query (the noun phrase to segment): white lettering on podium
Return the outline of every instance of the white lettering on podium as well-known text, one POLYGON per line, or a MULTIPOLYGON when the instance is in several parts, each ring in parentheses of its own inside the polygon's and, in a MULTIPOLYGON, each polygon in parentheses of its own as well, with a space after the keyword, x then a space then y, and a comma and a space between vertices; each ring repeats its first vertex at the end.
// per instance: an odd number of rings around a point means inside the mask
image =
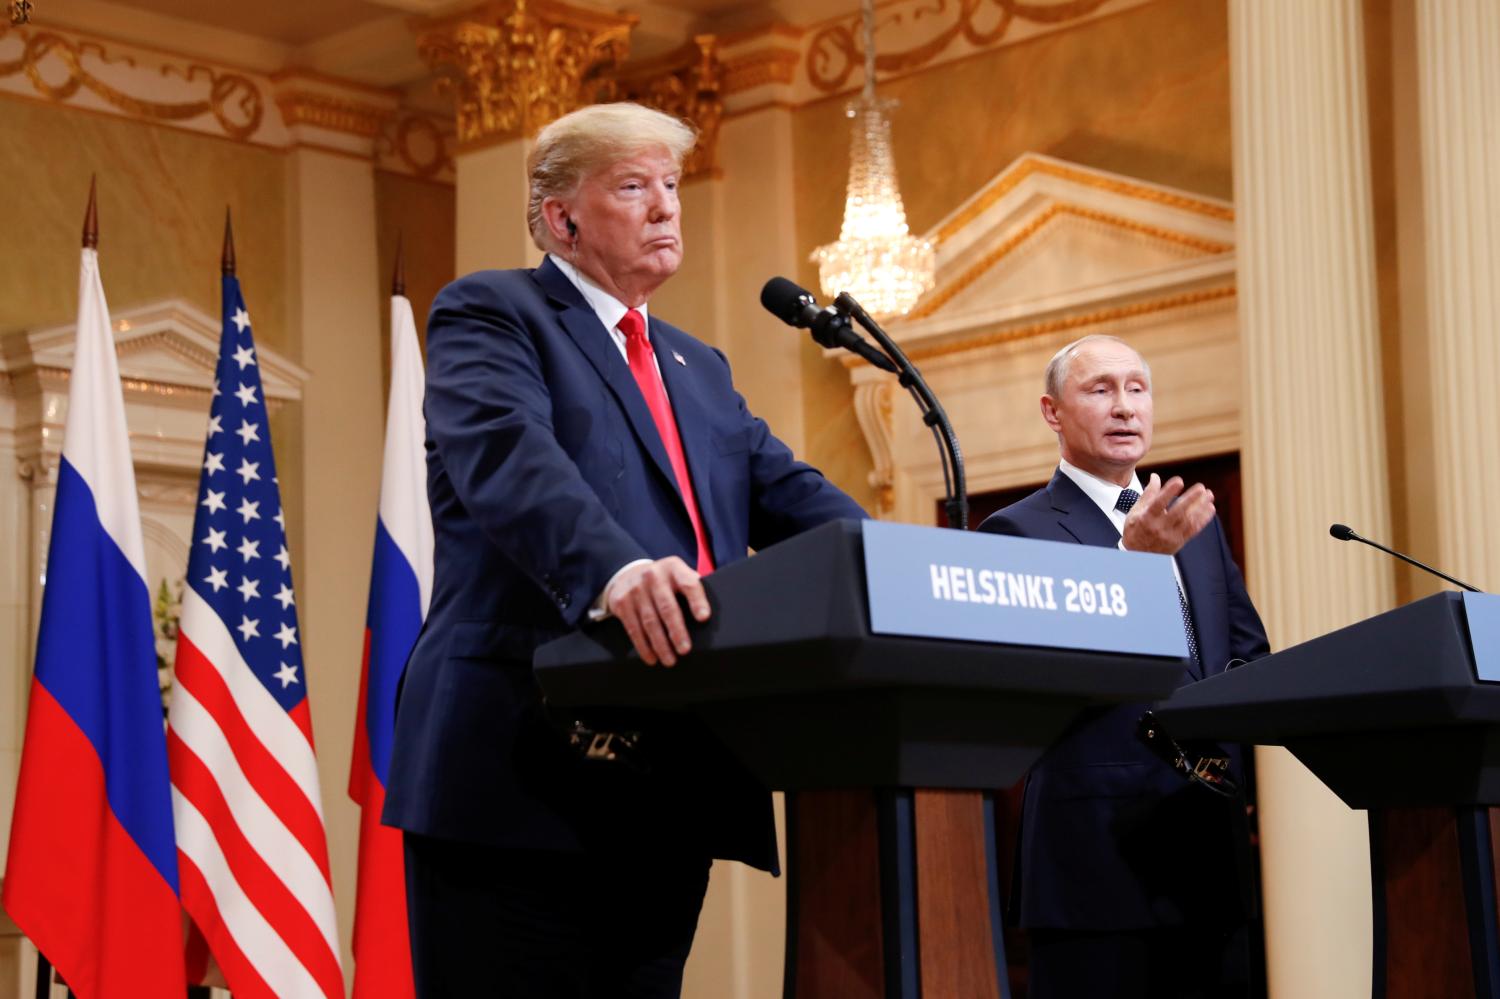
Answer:
POLYGON ((930 565, 933 592, 933 600, 951 600, 952 598, 946 566, 930 565))

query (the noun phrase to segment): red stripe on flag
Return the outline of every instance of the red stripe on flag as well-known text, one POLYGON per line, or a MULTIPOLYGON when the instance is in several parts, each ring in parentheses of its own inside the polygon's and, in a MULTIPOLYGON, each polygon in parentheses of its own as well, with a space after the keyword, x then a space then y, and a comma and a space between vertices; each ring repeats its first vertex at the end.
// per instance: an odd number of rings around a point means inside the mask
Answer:
MULTIPOLYGON (((323 822, 315 807, 272 752, 254 735, 221 675, 184 632, 179 635, 175 672, 176 682, 189 691, 210 715, 228 742, 241 769, 255 791, 277 815, 316 862, 326 881, 332 886, 323 822)), ((176 784, 175 763, 172 770, 176 784)))
POLYGON ((337 956, 330 948, 310 914, 243 835, 231 816, 229 805, 206 765, 173 731, 168 730, 168 751, 174 786, 208 821, 235 880, 245 894, 328 995, 342 995, 342 975, 337 956))
POLYGON ((92 744, 43 684, 33 681, 24 747, 29 759, 46 761, 47 767, 23 766, 17 794, 3 898, 4 908, 77 993, 96 999, 183 995, 186 987, 179 902, 171 887, 135 844, 108 805, 103 766, 92 744))
POLYGON ((415 996, 405 888, 402 830, 379 824, 386 791, 373 776, 368 785, 370 795, 361 815, 356 921, 354 929, 353 949, 355 964, 353 999, 410 999, 415 996))
POLYGON ((371 636, 371 630, 367 627, 364 632, 364 643, 357 709, 356 725, 354 733, 348 792, 350 798, 357 803, 368 808, 367 796, 371 784, 375 783, 366 725, 371 636))
POLYGON ((276 999, 274 992, 239 948, 218 910, 210 887, 192 859, 180 850, 177 855, 184 907, 206 940, 215 960, 227 981, 233 983, 234 999, 276 999))

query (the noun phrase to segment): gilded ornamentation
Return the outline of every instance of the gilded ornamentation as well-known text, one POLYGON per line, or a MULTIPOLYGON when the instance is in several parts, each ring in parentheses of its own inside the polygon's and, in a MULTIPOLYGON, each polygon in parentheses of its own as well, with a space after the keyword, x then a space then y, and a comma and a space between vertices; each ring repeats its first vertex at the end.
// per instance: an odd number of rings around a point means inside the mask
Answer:
POLYGON ((753 52, 727 60, 723 67, 723 93, 733 94, 770 84, 788 85, 794 82, 797 67, 801 60, 800 54, 793 50, 772 48, 753 52))
POLYGON ((1124 217, 1064 203, 1054 203, 1039 213, 1008 238, 982 256, 951 282, 936 289, 910 312, 907 318, 913 320, 930 316, 977 280, 1052 220, 1062 215, 1069 215, 1138 233, 1156 239, 1178 244, 1205 255, 1216 255, 1233 249, 1232 244, 1204 239, 1180 232, 1141 223, 1124 217))
POLYGON ((451 126, 446 132, 430 117, 421 114, 405 113, 388 119, 376 142, 377 157, 394 156, 418 178, 428 179, 453 168, 449 144, 452 134, 451 126))
POLYGON ((722 87, 723 65, 718 56, 717 41, 714 35, 699 35, 676 52, 659 60, 628 69, 617 76, 617 94, 620 99, 632 100, 694 123, 699 130, 699 140, 684 165, 684 176, 713 175, 716 170, 717 138, 723 115, 722 87))
POLYGON ((438 75, 438 88, 455 99, 458 139, 465 143, 494 138, 530 135, 551 121, 586 104, 612 99, 616 92, 610 73, 622 63, 628 51, 629 33, 637 20, 633 15, 612 14, 573 7, 555 0, 504 0, 454 18, 426 24, 418 37, 418 51, 438 75))
MULTIPOLYGON (((111 59, 99 43, 70 40, 55 32, 30 32, 14 29, 23 42, 22 56, 12 61, 0 61, 0 78, 24 72, 38 92, 50 100, 64 103, 84 87, 123 113, 148 120, 180 121, 211 113, 228 136, 239 139, 247 138, 259 128, 265 108, 258 87, 245 76, 193 63, 185 68, 171 64, 161 65, 162 75, 177 75, 190 83, 206 79, 209 88, 206 100, 170 103, 150 101, 131 96, 101 80, 82 66, 82 56, 91 52, 107 65, 122 63, 134 67, 135 62, 127 57, 111 59), (43 63, 50 59, 67 73, 60 82, 49 82, 43 74, 43 63)), ((14 30, 0 23, 0 39, 14 30)))
POLYGON ((17 26, 29 23, 33 6, 31 0, 11 0, 7 5, 10 23, 17 26))
MULTIPOLYGON (((876 71, 895 73, 911 71, 938 57, 960 38, 976 48, 991 46, 1002 40, 1016 19, 1043 24, 1059 24, 1091 14, 1110 0, 1071 0, 1062 3, 1024 2, 1020 0, 899 0, 887 7, 876 27, 900 28, 903 37, 928 37, 901 51, 881 51, 876 58, 876 71)), ((808 79, 817 89, 831 93, 844 89, 854 69, 862 64, 864 56, 859 43, 860 19, 857 14, 825 26, 812 37, 807 56, 808 79)))
POLYGON ((392 117, 392 112, 385 109, 316 92, 304 91, 288 91, 277 96, 277 103, 286 126, 308 125, 365 138, 372 138, 380 134, 387 121, 392 117))
POLYGON ((1225 221, 1233 221, 1234 214, 1231 206, 1116 178, 1108 178, 1061 163, 1027 156, 1006 172, 962 210, 944 223, 934 236, 934 242, 940 245, 976 219, 1033 174, 1042 174, 1101 190, 1112 192, 1225 221))

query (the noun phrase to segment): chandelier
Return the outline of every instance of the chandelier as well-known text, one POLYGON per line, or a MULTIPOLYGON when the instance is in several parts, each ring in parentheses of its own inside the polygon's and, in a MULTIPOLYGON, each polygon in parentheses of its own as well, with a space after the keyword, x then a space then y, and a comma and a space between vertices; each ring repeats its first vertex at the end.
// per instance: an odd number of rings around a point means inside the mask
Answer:
POLYGON ((816 248, 811 259, 819 265, 821 290, 829 297, 848 291, 870 313, 881 317, 905 314, 934 283, 935 260, 932 243, 910 234, 897 180, 886 113, 897 102, 875 96, 874 0, 862 0, 865 72, 862 94, 848 105, 846 115, 853 119, 850 168, 844 214, 839 241, 816 248))

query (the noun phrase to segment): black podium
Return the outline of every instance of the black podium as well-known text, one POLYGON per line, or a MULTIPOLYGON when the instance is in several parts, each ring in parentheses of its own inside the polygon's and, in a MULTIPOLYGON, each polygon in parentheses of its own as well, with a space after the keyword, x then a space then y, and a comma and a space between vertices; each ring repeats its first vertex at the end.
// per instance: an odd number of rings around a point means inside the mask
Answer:
POLYGON ((770 788, 801 793, 788 796, 788 999, 1007 995, 991 814, 980 791, 1013 785, 1081 710, 1092 705, 1149 700, 1169 694, 1182 674, 1183 660, 875 635, 870 632, 860 526, 844 521, 823 526, 714 573, 705 582, 715 614, 693 632, 694 651, 673 669, 648 668, 636 658, 618 624, 588 628, 543 647, 536 656, 537 679, 550 702, 573 707, 601 706, 683 710, 697 715, 770 788))
POLYGON ((1156 712, 1175 737, 1285 746, 1349 806, 1369 810, 1374 904, 1374 997, 1500 997, 1500 939, 1497 935, 1495 870, 1489 807, 1500 803, 1500 684, 1479 680, 1463 595, 1442 592, 1177 691, 1156 712))

